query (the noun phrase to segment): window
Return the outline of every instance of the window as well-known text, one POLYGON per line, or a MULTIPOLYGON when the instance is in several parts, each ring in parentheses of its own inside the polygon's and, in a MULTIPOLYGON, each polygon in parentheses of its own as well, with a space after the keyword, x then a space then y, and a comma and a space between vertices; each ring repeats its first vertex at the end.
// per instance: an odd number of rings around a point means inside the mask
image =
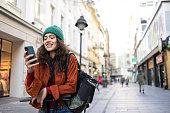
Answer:
MULTIPOLYGON (((64 24, 65 26, 64 22, 64 18, 61 14, 61 25, 60 25, 63 32, 63 36, 65 34, 64 27, 65 27, 64 24)), ((64 42, 67 42, 67 38, 64 38, 64 42)))
POLYGON ((35 0, 35 18, 41 19, 40 18, 40 0, 35 0))
POLYGON ((51 19, 51 25, 53 25, 54 12, 54 8, 51 4, 51 15, 50 13, 51 19))
POLYGON ((147 1, 147 6, 153 6, 153 1, 147 1))
POLYGON ((145 2, 141 2, 140 5, 142 7, 146 7, 146 3, 145 2))
POLYGON ((68 6, 69 12, 72 12, 72 1, 69 0, 68 2, 68 6))
POLYGON ((11 64, 12 46, 12 42, 8 42, 10 41, 0 39, 1 48, 0 49, 0 97, 7 96, 9 96, 9 89, 10 91, 9 85, 10 87, 9 82, 10 84, 11 64))
POLYGON ((69 23, 68 28, 68 33, 69 39, 67 36, 66 39, 67 37, 67 42, 68 46, 70 46, 71 47, 72 42, 71 44, 72 38, 71 40, 72 35, 71 37, 72 30, 71 29, 71 25, 69 23))
POLYGON ((142 31, 144 31, 144 30, 146 26, 147 25, 142 25, 142 31))
POLYGON ((79 47, 77 47, 78 45, 78 38, 74 29, 73 34, 73 49, 75 49, 77 51, 79 47))
POLYGON ((17 5, 17 0, 6 0, 15 6, 17 5))
POLYGON ((63 29, 64 21, 64 17, 62 15, 61 17, 61 29, 63 29))

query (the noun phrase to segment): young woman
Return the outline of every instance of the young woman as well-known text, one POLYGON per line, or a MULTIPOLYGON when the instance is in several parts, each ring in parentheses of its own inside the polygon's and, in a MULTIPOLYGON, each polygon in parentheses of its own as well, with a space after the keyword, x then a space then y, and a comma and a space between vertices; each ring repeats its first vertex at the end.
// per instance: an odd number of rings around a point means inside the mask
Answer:
MULTIPOLYGON (((61 29, 57 26, 56 25, 48 27, 44 32, 43 35, 43 43, 37 52, 37 58, 31 60, 27 60, 33 55, 26 55, 27 52, 24 53, 25 63, 27 67, 27 74, 25 82, 26 90, 28 94, 32 97, 33 97, 32 101, 29 103, 35 108, 39 109, 39 113, 45 113, 43 108, 48 108, 46 109, 48 113, 52 113, 52 111, 54 107, 54 101, 46 102, 48 103, 44 104, 44 99, 48 97, 52 97, 56 100, 58 100, 61 96, 73 93, 77 92, 76 91, 78 72, 78 66, 77 61, 74 55, 70 55, 69 63, 67 71, 67 80, 65 83, 65 70, 67 66, 67 55, 69 52, 68 48, 65 46, 64 41, 63 33, 61 29), (30 63, 36 61, 38 59, 38 63, 34 64, 30 63)), ((65 105, 64 101, 60 100, 56 108, 55 113, 72 113, 69 108, 65 105)))

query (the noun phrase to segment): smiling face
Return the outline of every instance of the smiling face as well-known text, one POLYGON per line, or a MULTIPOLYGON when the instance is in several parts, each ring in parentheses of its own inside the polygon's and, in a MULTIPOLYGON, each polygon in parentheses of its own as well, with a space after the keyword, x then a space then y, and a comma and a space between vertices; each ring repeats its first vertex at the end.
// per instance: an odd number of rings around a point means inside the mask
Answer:
POLYGON ((56 35, 55 35, 51 33, 46 33, 48 34, 45 34, 44 38, 44 42, 43 42, 45 49, 49 52, 54 52, 56 48, 57 44, 57 39, 56 35))

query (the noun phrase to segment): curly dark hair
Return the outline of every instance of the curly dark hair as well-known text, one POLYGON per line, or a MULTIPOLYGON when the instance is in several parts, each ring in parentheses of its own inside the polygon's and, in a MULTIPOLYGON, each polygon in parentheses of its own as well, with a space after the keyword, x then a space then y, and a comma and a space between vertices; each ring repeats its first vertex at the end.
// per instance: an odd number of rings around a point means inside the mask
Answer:
POLYGON ((47 63, 49 66, 50 70, 50 74, 49 81, 52 81, 54 77, 54 69, 56 73, 58 73, 65 70, 67 65, 67 54, 68 54, 70 50, 68 48, 64 43, 63 41, 57 38, 57 46, 55 52, 55 57, 53 58, 50 57, 50 52, 49 52, 45 49, 44 44, 41 45, 37 52, 38 60, 40 61, 40 65, 44 66, 42 67, 47 67, 47 63))

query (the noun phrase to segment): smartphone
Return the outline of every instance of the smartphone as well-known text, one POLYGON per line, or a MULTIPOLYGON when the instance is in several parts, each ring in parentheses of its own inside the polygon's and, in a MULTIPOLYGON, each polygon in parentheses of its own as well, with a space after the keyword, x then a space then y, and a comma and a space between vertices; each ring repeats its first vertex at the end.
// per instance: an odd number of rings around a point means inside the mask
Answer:
MULTIPOLYGON (((27 60, 30 60, 36 58, 35 52, 33 46, 25 46, 24 48, 26 52, 27 50, 27 54, 25 55, 31 55, 31 54, 35 55, 27 60)), ((30 63, 33 64, 38 63, 37 59, 36 61, 30 63)))

